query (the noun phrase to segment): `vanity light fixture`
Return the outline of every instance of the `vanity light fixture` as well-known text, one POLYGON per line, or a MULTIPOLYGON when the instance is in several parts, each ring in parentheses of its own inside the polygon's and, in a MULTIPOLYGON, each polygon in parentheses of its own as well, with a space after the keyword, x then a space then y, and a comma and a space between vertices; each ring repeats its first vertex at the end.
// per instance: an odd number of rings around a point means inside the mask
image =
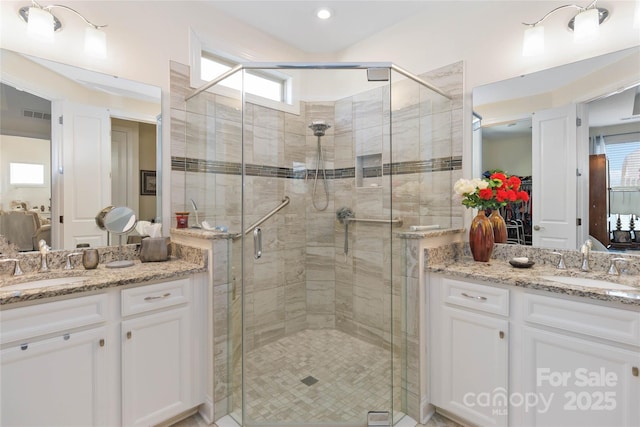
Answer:
POLYGON ((523 56, 534 56, 544 54, 544 27, 542 23, 546 18, 558 11, 563 9, 570 8, 578 9, 578 14, 571 18, 567 25, 568 29, 574 32, 574 42, 579 43, 591 41, 598 37, 600 24, 607 20, 609 16, 609 10, 602 8, 598 8, 596 4, 597 0, 595 0, 586 7, 582 7, 574 4, 570 4, 557 7, 546 14, 539 20, 533 23, 523 23, 527 28, 524 33, 523 48, 523 56))
POLYGON ((27 24, 27 31, 29 35, 43 42, 52 43, 54 39, 54 32, 59 31, 62 27, 62 23, 50 10, 54 8, 58 8, 70 11, 81 18, 88 26, 85 31, 85 38, 84 49, 86 54, 102 59, 106 58, 106 34, 101 29, 108 25, 97 25, 91 22, 80 13, 74 9, 64 5, 55 4, 44 6, 40 5, 36 0, 32 0, 31 6, 27 6, 20 8, 18 12, 20 16, 27 24))

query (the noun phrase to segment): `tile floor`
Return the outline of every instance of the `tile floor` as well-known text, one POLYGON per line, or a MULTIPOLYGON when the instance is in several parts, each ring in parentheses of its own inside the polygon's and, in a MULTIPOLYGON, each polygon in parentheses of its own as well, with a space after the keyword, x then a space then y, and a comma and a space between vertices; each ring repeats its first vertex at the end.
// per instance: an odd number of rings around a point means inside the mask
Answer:
POLYGON ((246 370, 245 385, 247 399, 245 420, 252 423, 277 422, 292 423, 329 422, 359 422, 366 420, 367 412, 373 410, 390 410, 391 363, 389 351, 357 339, 337 330, 321 329, 302 331, 259 348, 249 353, 245 361, 246 370))
MULTIPOLYGON (((429 421, 425 424, 417 424, 416 427, 462 427, 461 425, 454 422, 437 413, 435 413, 429 421)), ((171 426, 173 427, 209 427, 202 419, 198 414, 193 416, 179 422, 171 426)), ((211 427, 217 427, 214 423, 211 427)))
MULTIPOLYGON (((256 349, 247 355, 245 384, 247 397, 245 422, 257 425, 264 423, 274 424, 301 425, 313 422, 365 424, 368 410, 390 410, 390 356, 389 351, 352 337, 337 330, 323 329, 318 330, 305 330, 256 349)), ((425 427, 460 427, 456 424, 436 413, 425 427)), ((177 423, 172 427, 204 427, 204 422, 196 415, 177 423)))

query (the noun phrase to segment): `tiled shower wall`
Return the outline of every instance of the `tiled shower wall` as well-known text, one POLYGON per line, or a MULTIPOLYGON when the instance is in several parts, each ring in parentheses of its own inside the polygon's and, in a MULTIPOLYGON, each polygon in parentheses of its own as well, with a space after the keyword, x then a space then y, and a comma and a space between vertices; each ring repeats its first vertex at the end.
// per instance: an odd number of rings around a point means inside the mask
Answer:
MULTIPOLYGON (((403 217, 403 230, 410 225, 438 224, 445 228, 462 226, 461 209, 452 209, 450 194, 453 181, 460 176, 462 144, 462 62, 421 76, 455 97, 452 103, 410 81, 395 83, 389 106, 389 88, 378 88, 334 102, 302 103, 300 116, 246 103, 244 117, 246 178, 244 184, 245 228, 281 202, 284 195, 291 199, 289 206, 262 225, 264 256, 254 262, 252 241, 245 240, 245 351, 306 328, 335 328, 388 348, 392 326, 407 333, 407 342, 396 341, 395 350, 408 352, 409 369, 417 369, 417 328, 414 317, 417 307, 404 307, 403 299, 414 304, 415 285, 406 286, 404 241, 393 237, 388 225, 356 223, 349 225, 349 253, 344 255, 344 225, 336 221, 336 209, 349 206, 359 218, 403 217), (333 125, 321 139, 326 169, 330 172, 328 209, 319 212, 312 205, 317 139, 307 127, 312 120, 324 120, 333 125), (357 156, 372 156, 369 170, 356 186, 355 167, 357 156), (394 320, 389 322, 391 259, 393 259, 395 296, 394 320), (393 152, 389 152, 389 109, 393 116, 393 152)), ((188 67, 172 63, 171 75, 172 185, 172 211, 192 211, 190 198, 198 204, 200 218, 238 233, 241 228, 241 206, 242 116, 240 100, 204 93, 186 103, 183 96, 188 92, 188 67)), ((220 321, 230 302, 239 305, 239 286, 234 293, 232 283, 241 283, 241 240, 228 244, 230 259, 228 281, 215 284, 218 298, 213 305, 220 321)), ((217 329, 214 350, 219 373, 226 372, 228 356, 223 328, 217 329)), ((226 379, 216 378, 216 401, 222 401, 228 394, 226 379)), ((417 409, 417 385, 407 382, 411 410, 417 409)), ((325 196, 321 180, 316 188, 316 203, 322 206, 325 196)))

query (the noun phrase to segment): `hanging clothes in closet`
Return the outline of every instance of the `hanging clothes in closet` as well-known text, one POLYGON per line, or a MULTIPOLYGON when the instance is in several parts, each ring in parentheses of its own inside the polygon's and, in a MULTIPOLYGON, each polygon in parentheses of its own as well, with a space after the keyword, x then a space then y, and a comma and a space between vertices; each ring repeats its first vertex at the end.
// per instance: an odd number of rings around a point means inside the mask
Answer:
POLYGON ((527 192, 529 196, 528 202, 510 203, 500 208, 500 212, 506 222, 512 221, 521 224, 523 232, 525 244, 531 244, 532 218, 532 199, 531 195, 532 185, 532 180, 530 176, 525 177, 519 177, 521 180, 521 185, 520 189, 527 192))

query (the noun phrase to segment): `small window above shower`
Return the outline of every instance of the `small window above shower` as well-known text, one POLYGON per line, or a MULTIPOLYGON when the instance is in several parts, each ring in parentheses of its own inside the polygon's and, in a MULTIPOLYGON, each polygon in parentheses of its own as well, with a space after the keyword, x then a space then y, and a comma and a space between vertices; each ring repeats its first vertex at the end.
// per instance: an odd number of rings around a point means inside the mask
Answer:
MULTIPOLYGON (((288 103, 288 86, 290 78, 277 72, 246 70, 244 77, 244 87, 246 92, 262 98, 281 103, 288 103)), ((200 71, 199 76, 200 80, 204 82, 209 81, 221 75, 240 63, 240 61, 234 61, 203 50, 201 52, 199 67, 200 71)), ((243 86, 243 73, 236 73, 221 82, 220 85, 233 90, 241 91, 243 86)))

